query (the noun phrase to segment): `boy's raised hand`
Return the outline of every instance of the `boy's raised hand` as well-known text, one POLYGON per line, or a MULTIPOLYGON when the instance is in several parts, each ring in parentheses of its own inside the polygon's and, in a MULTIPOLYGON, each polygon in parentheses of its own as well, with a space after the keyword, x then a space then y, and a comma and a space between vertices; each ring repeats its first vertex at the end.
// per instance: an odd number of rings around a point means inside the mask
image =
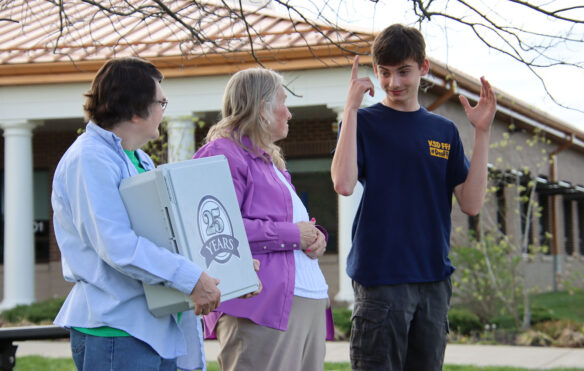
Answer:
POLYGON ((476 130, 479 130, 488 132, 493 121, 496 111, 496 98, 494 92, 489 83, 484 77, 480 77, 481 85, 481 89, 479 101, 476 106, 472 107, 469 103, 467 98, 461 95, 458 97, 461 103, 469 120, 476 130))
POLYGON ((373 97, 374 95, 374 87, 372 81, 367 77, 358 78, 359 55, 355 55, 354 62, 352 69, 351 77, 347 99, 346 108, 357 110, 360 108, 365 93, 369 92, 369 95, 373 97))

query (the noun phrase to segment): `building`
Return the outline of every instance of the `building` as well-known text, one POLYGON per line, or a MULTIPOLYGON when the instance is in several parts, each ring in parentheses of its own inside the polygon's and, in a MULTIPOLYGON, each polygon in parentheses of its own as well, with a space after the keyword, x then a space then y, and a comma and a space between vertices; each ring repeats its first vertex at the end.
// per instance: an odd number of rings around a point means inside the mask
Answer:
MULTIPOLYGON (((0 8, 0 127, 4 135, 0 146, 2 189, 2 307, 65 295, 71 286, 62 280, 60 257, 51 223, 50 193, 52 175, 60 157, 85 125, 82 109, 83 96, 98 68, 110 57, 136 55, 153 61, 165 75, 163 87, 170 102, 166 111, 170 161, 190 158, 195 147, 218 116, 223 90, 230 75, 237 70, 261 64, 283 73, 289 92, 288 104, 293 115, 289 136, 282 144, 295 185, 310 211, 330 232, 329 251, 320 261, 330 286, 331 297, 339 301, 352 301, 351 285, 344 271, 345 258, 350 246, 350 226, 359 196, 339 197, 334 193, 330 179, 331 152, 335 145, 337 124, 341 117, 354 53, 367 53, 374 34, 327 27, 314 28, 302 21, 264 12, 244 14, 252 33, 248 38, 243 22, 236 20, 224 6, 208 3, 200 8, 187 1, 174 3, 213 41, 201 44, 193 43, 190 36, 162 17, 141 18, 140 14, 121 18, 91 11, 90 5, 74 1, 64 4, 68 17, 61 24, 57 7, 48 1, 11 1, 0 8), (193 125, 193 115, 208 124, 202 127, 193 125), (54 27, 64 25, 66 32, 60 36, 54 27)), ((525 208, 526 203, 517 201, 522 187, 502 187, 488 202, 480 220, 465 217, 455 205, 453 213, 454 227, 464 235, 489 223, 488 214, 507 235, 519 240, 529 224, 528 237, 533 246, 550 245, 550 249, 538 254, 530 265, 532 281, 544 288, 554 288, 565 269, 581 270, 584 257, 584 133, 513 97, 498 91, 498 112, 492 135, 493 147, 490 154, 494 183, 530 186, 529 180, 536 180, 536 194, 541 211, 528 218, 517 216, 511 211, 525 208)), ((421 104, 457 122, 467 152, 472 146, 472 131, 456 98, 459 93, 476 100, 479 90, 479 81, 432 59, 430 74, 423 79, 421 104)), ((368 55, 361 58, 360 73, 375 80, 368 55)), ((378 95, 363 102, 370 105, 383 97, 378 95)))

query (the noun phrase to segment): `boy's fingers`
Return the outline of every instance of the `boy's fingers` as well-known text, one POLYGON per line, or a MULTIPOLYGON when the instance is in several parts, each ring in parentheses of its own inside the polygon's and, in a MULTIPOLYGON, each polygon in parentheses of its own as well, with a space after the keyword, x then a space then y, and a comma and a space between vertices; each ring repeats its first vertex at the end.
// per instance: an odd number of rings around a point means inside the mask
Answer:
POLYGON ((483 75, 481 78, 481 81, 483 84, 487 89, 491 89, 491 87, 489 82, 483 75))
POLYGON ((484 77, 482 77, 480 78, 481 84, 481 89, 485 96, 488 94, 489 86, 488 82, 486 81, 484 77))
POLYGON ((490 84, 488 80, 483 76, 481 78, 482 88, 485 93, 485 96, 490 99, 491 99, 494 97, 494 93, 490 84))
POLYGON ((469 108, 471 108, 469 103, 466 97, 462 95, 459 95, 459 99, 465 110, 469 108))
POLYGON ((354 59, 354 63, 352 69, 351 78, 352 80, 356 80, 358 77, 358 71, 359 59, 359 55, 356 55, 354 59))

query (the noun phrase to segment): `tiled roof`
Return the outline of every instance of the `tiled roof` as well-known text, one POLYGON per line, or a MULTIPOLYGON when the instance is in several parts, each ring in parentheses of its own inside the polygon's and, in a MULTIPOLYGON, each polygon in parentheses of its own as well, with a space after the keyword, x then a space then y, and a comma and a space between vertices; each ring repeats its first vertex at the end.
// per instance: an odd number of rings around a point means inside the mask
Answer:
MULTIPOLYGON (((328 25, 321 25, 266 10, 240 12, 237 5, 227 6, 229 0, 179 0, 160 2, 145 0, 98 0, 94 2, 105 8, 100 10, 96 6, 80 0, 62 1, 64 12, 59 12, 58 0, 0 0, 0 86, 90 81, 104 61, 115 56, 138 56, 152 60, 167 78, 233 73, 238 70, 259 64, 281 71, 351 65, 354 53, 367 54, 375 34, 365 32, 357 32, 328 25), (161 5, 180 15, 180 19, 175 19, 161 11, 161 5)), ((499 104, 566 133, 577 132, 580 139, 583 133, 506 94, 499 94, 499 104)), ((441 81, 437 94, 442 94, 449 89, 449 79, 454 76, 458 86, 478 94, 480 87, 477 80, 452 70, 441 63, 431 60, 431 73, 441 81)), ((366 55, 361 58, 361 64, 369 64, 372 60, 366 55)))
POLYGON ((180 67, 256 62, 250 53, 253 49, 256 58, 263 63, 299 59, 320 59, 320 63, 334 62, 334 58, 344 55, 344 49, 366 51, 374 35, 343 30, 328 26, 316 26, 286 16, 271 14, 267 11, 238 13, 237 7, 230 8, 209 2, 187 0, 166 2, 168 8, 180 16, 180 21, 162 13, 159 7, 153 7, 154 2, 140 0, 132 1, 111 0, 98 2, 109 9, 100 11, 93 5, 77 0, 63 2, 64 12, 59 12, 59 6, 47 0, 6 0, 0 6, 0 77, 20 74, 33 74, 40 69, 57 73, 74 70, 74 63, 78 70, 92 70, 96 61, 101 65, 104 60, 117 56, 138 55, 142 57, 180 67), (128 7, 128 2, 133 4, 133 10, 128 7))

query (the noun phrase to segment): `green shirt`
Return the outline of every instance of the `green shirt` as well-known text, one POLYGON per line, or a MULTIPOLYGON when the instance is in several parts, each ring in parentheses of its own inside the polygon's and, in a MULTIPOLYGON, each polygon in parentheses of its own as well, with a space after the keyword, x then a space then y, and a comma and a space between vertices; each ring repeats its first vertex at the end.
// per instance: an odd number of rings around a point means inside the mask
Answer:
POLYGON ((139 173, 142 173, 146 171, 142 166, 136 154, 136 151, 132 151, 124 150, 124 151, 135 167, 139 173))

